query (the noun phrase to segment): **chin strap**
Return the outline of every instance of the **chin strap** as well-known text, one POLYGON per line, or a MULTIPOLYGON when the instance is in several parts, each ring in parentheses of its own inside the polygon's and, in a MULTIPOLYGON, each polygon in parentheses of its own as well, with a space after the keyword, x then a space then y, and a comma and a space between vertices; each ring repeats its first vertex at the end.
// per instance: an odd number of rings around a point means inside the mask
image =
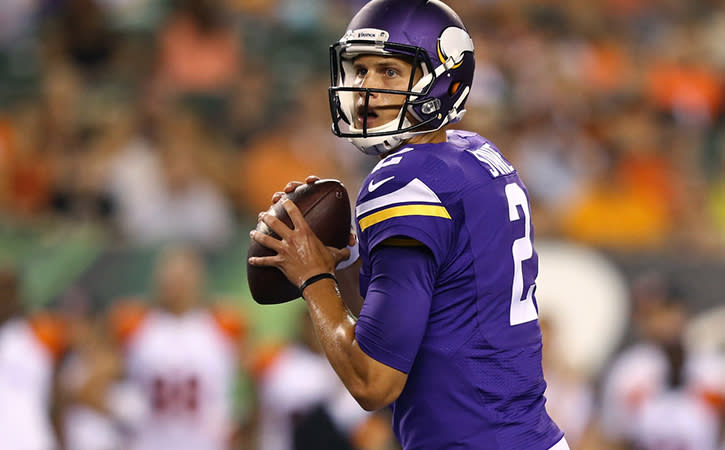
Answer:
POLYGON ((404 134, 386 136, 368 137, 364 138, 362 137, 348 138, 349 141, 362 152, 369 155, 381 155, 389 152, 399 147, 412 136, 412 133, 402 133, 404 134))
MULTIPOLYGON (((379 136, 357 137, 348 138, 350 142, 365 154, 376 155, 383 154, 395 149, 416 133, 410 132, 398 133, 400 134, 379 136)), ((402 106, 401 111, 395 119, 383 125, 367 130, 370 133, 394 131, 398 129, 398 124, 403 113, 404 113, 402 106)), ((403 121, 402 127, 405 128, 412 126, 411 122, 406 117, 403 121)), ((363 132, 351 126, 350 130, 354 132, 363 132)))

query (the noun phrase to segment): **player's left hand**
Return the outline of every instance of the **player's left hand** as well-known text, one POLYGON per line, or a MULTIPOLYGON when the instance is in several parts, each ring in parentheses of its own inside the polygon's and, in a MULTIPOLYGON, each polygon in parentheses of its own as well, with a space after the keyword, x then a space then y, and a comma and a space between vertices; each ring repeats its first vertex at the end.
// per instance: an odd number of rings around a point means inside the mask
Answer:
POLYGON ((297 206, 290 199, 284 198, 280 202, 293 222, 294 229, 289 228, 277 218, 267 213, 261 214, 259 219, 264 223, 281 238, 279 240, 255 230, 250 231, 250 237, 260 244, 276 252, 274 256, 249 258, 249 264, 256 266, 268 266, 275 267, 282 271, 292 284, 299 286, 310 277, 322 273, 335 273, 335 265, 349 257, 349 248, 339 249, 325 246, 310 228, 297 206))

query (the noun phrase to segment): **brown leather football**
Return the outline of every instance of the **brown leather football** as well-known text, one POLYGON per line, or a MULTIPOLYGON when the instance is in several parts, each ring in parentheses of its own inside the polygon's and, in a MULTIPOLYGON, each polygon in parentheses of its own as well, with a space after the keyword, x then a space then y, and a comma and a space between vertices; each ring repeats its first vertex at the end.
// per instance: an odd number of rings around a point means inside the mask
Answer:
MULTIPOLYGON (((351 212, 348 194, 344 185, 336 179, 317 180, 314 184, 305 184, 286 195, 301 211, 312 230, 325 245, 340 248, 347 247, 350 232, 351 212)), ((255 301, 260 304, 278 304, 293 300, 301 296, 298 288, 287 280, 283 273, 278 268, 252 266, 247 262, 247 279, 251 293, 255 301)), ((273 256, 276 253, 251 239, 247 257, 273 256)), ((281 203, 277 202, 267 211, 292 228, 291 220, 281 203)), ((255 230, 279 239, 276 233, 272 232, 266 224, 259 222, 255 230)))

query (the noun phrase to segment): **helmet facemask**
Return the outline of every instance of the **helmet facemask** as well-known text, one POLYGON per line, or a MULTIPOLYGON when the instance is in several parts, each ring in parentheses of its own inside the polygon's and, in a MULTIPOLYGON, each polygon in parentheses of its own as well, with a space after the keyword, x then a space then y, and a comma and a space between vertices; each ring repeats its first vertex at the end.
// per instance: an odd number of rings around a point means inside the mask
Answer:
POLYGON ((380 43, 372 45, 370 41, 347 41, 343 39, 331 47, 331 86, 329 90, 330 106, 333 120, 332 129, 337 136, 349 138, 362 151, 369 154, 380 154, 389 152, 414 135, 436 131, 431 125, 437 116, 423 117, 418 111, 435 112, 437 100, 425 97, 430 93, 435 77, 427 76, 433 73, 431 61, 423 48, 400 44, 380 43), (401 58, 412 67, 406 90, 396 90, 360 87, 353 86, 354 72, 353 63, 357 56, 372 55, 401 58), (368 119, 370 99, 372 94, 389 96, 396 95, 401 97, 401 107, 396 118, 384 124, 368 128, 368 119), (362 111, 356 103, 357 97, 364 97, 362 111), (357 125, 355 118, 363 116, 362 124, 357 125), (415 78, 419 73, 422 78, 415 84, 415 78))

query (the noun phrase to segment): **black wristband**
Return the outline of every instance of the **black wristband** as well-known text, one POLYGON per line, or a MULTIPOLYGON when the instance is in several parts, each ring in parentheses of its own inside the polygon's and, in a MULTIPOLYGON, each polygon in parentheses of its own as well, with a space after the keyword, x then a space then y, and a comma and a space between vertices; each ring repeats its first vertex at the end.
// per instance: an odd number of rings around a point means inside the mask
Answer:
POLYGON ((314 283, 323 279, 332 279, 337 285, 337 280, 335 276, 331 273, 320 273, 309 278, 300 285, 299 288, 300 294, 303 294, 304 290, 310 285, 314 283))

